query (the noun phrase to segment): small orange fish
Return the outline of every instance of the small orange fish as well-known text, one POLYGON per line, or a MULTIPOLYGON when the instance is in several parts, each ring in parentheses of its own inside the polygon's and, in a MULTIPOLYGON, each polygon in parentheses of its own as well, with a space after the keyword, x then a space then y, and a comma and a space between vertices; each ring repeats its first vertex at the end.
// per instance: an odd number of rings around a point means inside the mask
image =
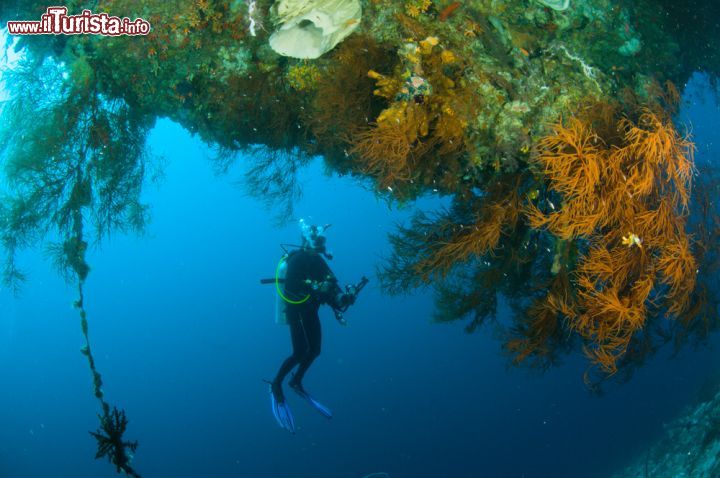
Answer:
POLYGON ((439 15, 439 19, 440 21, 444 21, 448 19, 462 4, 461 2, 457 1, 451 4, 443 9, 440 13, 439 15))
POLYGON ((359 22, 358 21, 357 19, 349 19, 344 23, 344 27, 349 27, 359 22))

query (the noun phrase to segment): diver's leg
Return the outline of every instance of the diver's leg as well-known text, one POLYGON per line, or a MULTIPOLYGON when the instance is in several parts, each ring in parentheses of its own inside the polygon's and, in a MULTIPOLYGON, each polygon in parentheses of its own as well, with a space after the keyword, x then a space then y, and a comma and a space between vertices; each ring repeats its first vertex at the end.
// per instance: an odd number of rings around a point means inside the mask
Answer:
POLYGON ((278 399, 282 398, 281 385, 284 379, 287 375, 299 362, 299 361, 295 355, 291 355, 282 363, 274 380, 273 381, 273 385, 274 391, 278 391, 275 389, 280 389, 279 394, 278 399))
POLYGON ((305 374, 316 358, 320 355, 321 347, 321 326, 319 316, 315 314, 302 320, 303 329, 307 340, 308 348, 308 352, 301 362, 296 372, 290 381, 290 385, 302 390, 302 381, 305 374))
POLYGON ((320 354, 321 340, 321 329, 319 317, 316 315, 304 321, 304 330, 308 339, 309 349, 307 357, 301 361, 299 366, 296 372, 290 380, 289 385, 306 401, 326 418, 330 419, 333 415, 331 410, 305 391, 302 382, 303 377, 313 362, 320 354))
MULTIPOLYGON (((273 382, 280 391, 282 383, 287 374, 307 356, 307 351, 309 347, 307 337, 301 320, 297 318, 289 321, 288 325, 290 330, 293 353, 282 363, 273 382)), ((282 396, 281 390, 279 394, 282 396)))

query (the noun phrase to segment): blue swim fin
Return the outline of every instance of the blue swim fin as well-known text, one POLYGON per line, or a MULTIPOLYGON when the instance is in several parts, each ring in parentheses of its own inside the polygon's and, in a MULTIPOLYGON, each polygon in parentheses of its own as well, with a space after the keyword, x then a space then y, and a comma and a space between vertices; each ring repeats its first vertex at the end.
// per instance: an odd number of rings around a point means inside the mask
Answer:
POLYGON ((281 428, 288 430, 290 433, 295 434, 295 425, 293 416, 287 403, 284 399, 284 397, 276 397, 276 394, 272 391, 272 384, 270 387, 271 405, 274 417, 281 428))
POLYGON ((307 402, 320 413, 327 418, 329 419, 333 418, 332 411, 309 394, 301 386, 295 386, 291 383, 291 388, 302 398, 307 402))

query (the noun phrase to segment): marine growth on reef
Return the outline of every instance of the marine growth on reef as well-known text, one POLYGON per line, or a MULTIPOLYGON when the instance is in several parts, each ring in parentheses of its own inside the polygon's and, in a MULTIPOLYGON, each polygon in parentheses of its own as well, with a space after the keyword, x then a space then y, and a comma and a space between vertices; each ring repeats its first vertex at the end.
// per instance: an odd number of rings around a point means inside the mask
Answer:
MULTIPOLYGON (((147 175, 144 138, 158 116, 171 118, 218 150, 217 169, 226 169, 236 157, 251 158, 252 190, 289 209, 299 189, 294 173, 314 155, 322 155, 329 170, 372 183, 380 196, 405 204, 425 194, 451 197, 449 210, 418 216, 391 236, 394 251, 380 267, 385 290, 393 293, 430 285, 437 291, 437 321, 465 320, 470 331, 494 317, 499 293, 513 306, 513 319, 500 321, 504 347, 514 363, 547 367, 570 351, 583 351, 589 360, 588 381, 631 371, 662 343, 700 338, 715 326, 716 306, 712 280, 717 253, 717 218, 708 197, 710 173, 695 168, 692 141, 674 120, 679 97, 690 75, 701 70, 715 84, 720 72, 720 3, 709 0, 685 6, 673 1, 549 0, 518 1, 366 0, 338 25, 342 37, 318 48, 315 23, 301 16, 321 5, 330 17, 347 6, 346 2, 120 0, 96 3, 95 9, 114 15, 145 18, 153 26, 149 35, 136 37, 23 37, 16 47, 27 51, 4 122, 3 151, 9 156, 4 169, 12 188, 3 204, 2 241, 7 252, 6 277, 11 280, 23 279, 14 251, 60 237, 54 248, 59 265, 82 280, 88 271, 83 250, 112 230, 141 228, 147 211, 138 196, 147 175), (278 31, 300 16, 294 47, 315 54, 290 54, 277 48, 278 31)), ((2 19, 39 17, 45 7, 33 1, 0 6, 2 19)))

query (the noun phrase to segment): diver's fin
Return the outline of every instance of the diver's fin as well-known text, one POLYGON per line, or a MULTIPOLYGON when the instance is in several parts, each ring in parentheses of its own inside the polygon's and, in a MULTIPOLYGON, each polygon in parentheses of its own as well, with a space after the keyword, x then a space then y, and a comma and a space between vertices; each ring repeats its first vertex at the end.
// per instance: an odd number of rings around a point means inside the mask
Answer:
POLYGON ((293 384, 290 384, 292 389, 301 397, 314 408, 320 413, 327 418, 330 419, 333 417, 331 410, 313 397, 309 394, 300 386, 293 386, 293 384))
POLYGON ((281 428, 287 429, 290 433, 295 434, 295 425, 293 416, 287 403, 282 396, 277 396, 273 391, 271 383, 270 387, 271 405, 274 417, 281 428))

